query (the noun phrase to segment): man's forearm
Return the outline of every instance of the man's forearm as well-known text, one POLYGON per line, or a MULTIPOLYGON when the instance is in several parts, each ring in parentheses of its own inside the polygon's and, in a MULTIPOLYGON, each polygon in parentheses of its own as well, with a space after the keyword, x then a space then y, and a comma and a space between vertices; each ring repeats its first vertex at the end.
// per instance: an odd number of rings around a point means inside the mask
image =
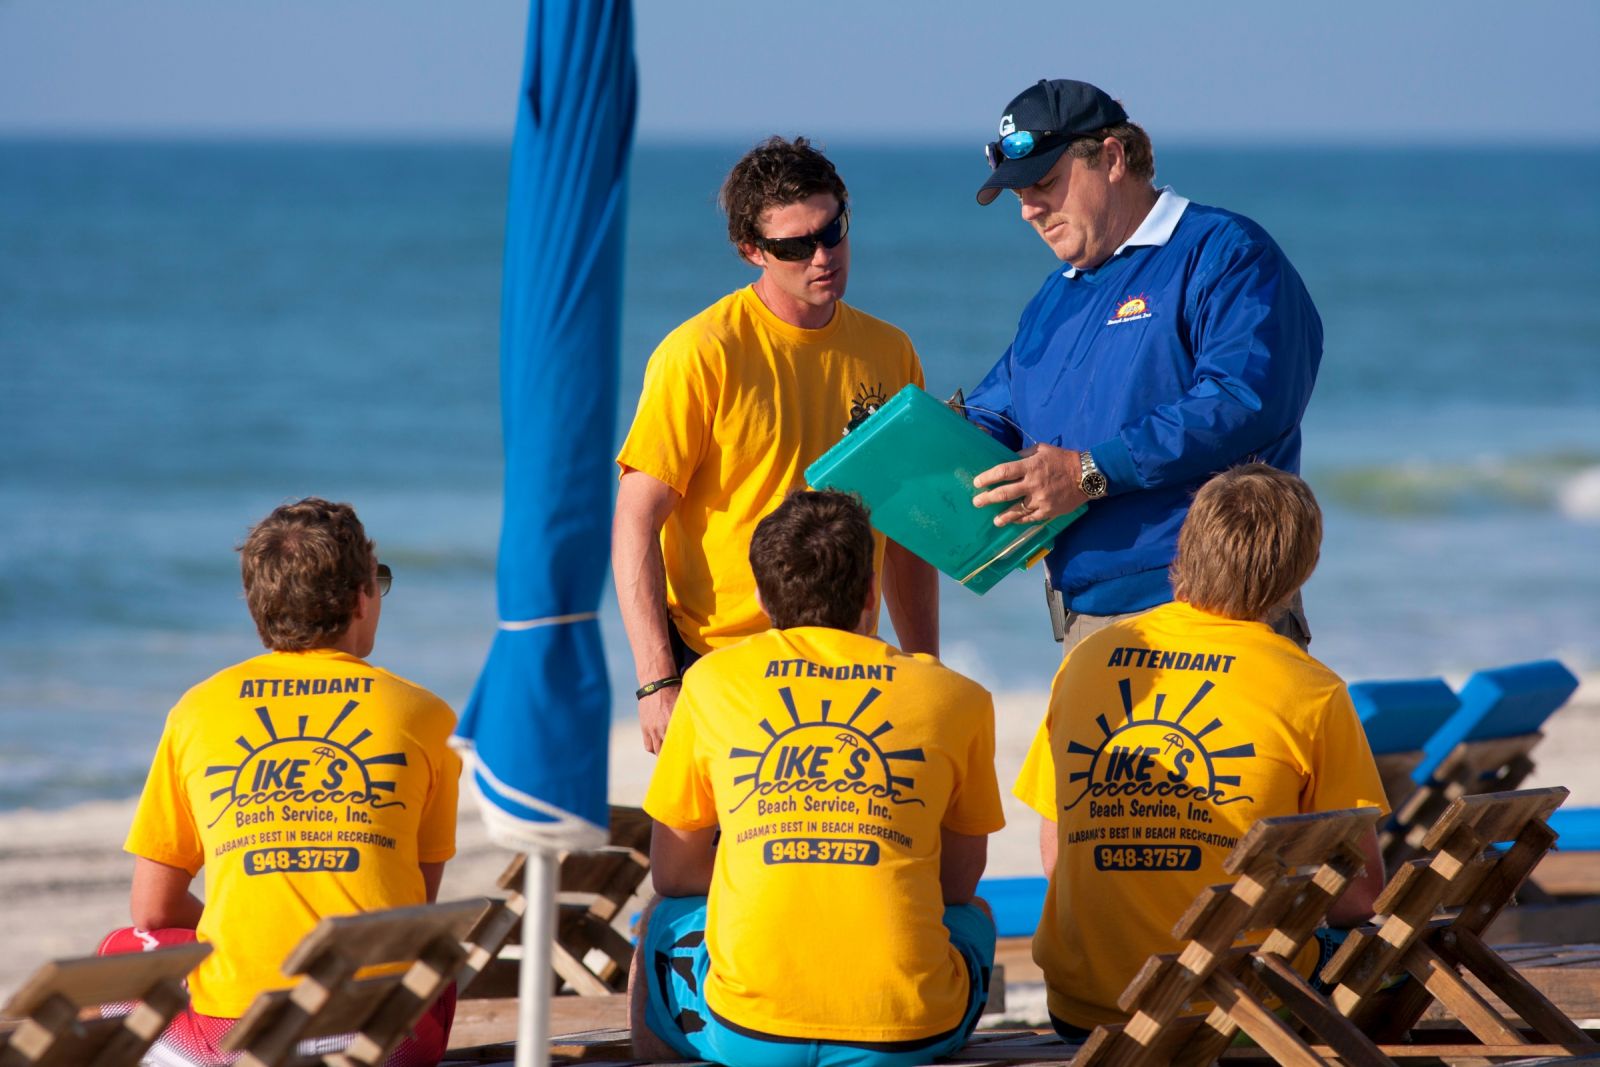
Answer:
MULTIPOLYGON (((641 686, 675 676, 679 672, 672 649, 670 624, 666 610, 666 574, 659 533, 679 498, 667 485, 641 472, 630 472, 621 479, 613 528, 613 571, 620 610, 641 686)), ((668 686, 646 696, 638 707, 643 746, 652 754, 660 750, 679 690, 668 686)))
POLYGON ((676 670, 669 633, 669 622, 666 610, 666 586, 665 569, 658 532, 650 528, 648 523, 628 522, 620 513, 614 530, 612 564, 620 612, 635 664, 637 677, 642 684, 672 675, 676 670))
POLYGON ((704 896, 709 892, 715 864, 715 826, 693 831, 678 830, 656 821, 652 827, 651 854, 651 875, 653 888, 662 897, 704 896))
POLYGON ((161 929, 197 929, 205 905, 188 889, 193 877, 185 870, 142 857, 136 857, 130 899, 130 916, 135 927, 148 930, 161 929))
POLYGON ((891 540, 886 545, 884 560, 884 599, 901 648, 908 652, 922 652, 937 656, 939 652, 939 592, 937 571, 930 565, 891 540))
POLYGON ((130 908, 135 926, 145 930, 160 929, 197 929, 203 914, 204 903, 191 892, 185 892, 180 896, 166 902, 162 908, 138 910, 137 906, 130 908))
POLYGON ((944 903, 948 905, 966 904, 971 902, 986 866, 987 856, 987 836, 959 834, 941 827, 940 882, 944 903))

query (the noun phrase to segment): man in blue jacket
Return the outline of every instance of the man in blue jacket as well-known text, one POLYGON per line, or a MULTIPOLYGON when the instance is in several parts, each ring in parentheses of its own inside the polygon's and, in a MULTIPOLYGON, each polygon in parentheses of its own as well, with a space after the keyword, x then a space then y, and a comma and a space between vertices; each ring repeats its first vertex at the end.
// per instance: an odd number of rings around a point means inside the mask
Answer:
MULTIPOLYGON (((1301 445, 1300 425, 1323 351, 1321 320, 1298 274, 1269 234, 1247 218, 1155 188, 1153 151, 1147 134, 1102 90, 1080 81, 1048 79, 1012 99, 986 152, 993 172, 976 195, 985 206, 1009 188, 1028 222, 1067 268, 1054 268, 1022 313, 1013 343, 966 401, 968 416, 1023 456, 979 474, 974 505, 1010 502, 997 524, 1042 522, 1088 503, 1088 512, 1061 534, 1047 560, 1052 620, 1067 649, 1110 622, 1172 600, 1168 571, 1189 501, 1211 474, 1252 459, 1298 474, 1301 445)), ((1311 639, 1297 599, 1273 626, 1303 646, 1311 639)))

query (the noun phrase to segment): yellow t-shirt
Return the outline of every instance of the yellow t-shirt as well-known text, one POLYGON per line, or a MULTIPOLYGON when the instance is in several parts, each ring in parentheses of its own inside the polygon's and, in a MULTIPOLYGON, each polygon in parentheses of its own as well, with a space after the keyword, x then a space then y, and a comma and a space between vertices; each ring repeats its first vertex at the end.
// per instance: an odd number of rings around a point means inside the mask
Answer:
POLYGON ((189 978, 193 1007, 203 1015, 240 1017, 259 992, 289 985, 279 968, 288 953, 322 917, 426 902, 419 863, 443 862, 454 854, 459 758, 447 745, 456 718, 446 703, 419 687, 343 652, 321 651, 264 654, 224 670, 187 692, 169 715, 124 848, 130 853, 193 873, 205 868, 205 903, 197 935, 214 949, 189 978))
MULTIPOLYGON (((1368 806, 1386 809, 1381 782, 1359 721, 1340 677, 1264 624, 1226 619, 1181 603, 1170 603, 1095 633, 1069 653, 1054 679, 1049 712, 1018 777, 1014 793, 1040 814, 1057 821, 1058 858, 1034 943, 1034 956, 1045 974, 1050 1012, 1079 1028, 1126 1020, 1115 1001, 1150 954, 1179 950, 1170 931, 1205 886, 1233 881, 1221 864, 1243 833, 1260 818, 1368 806)), ((1310 945, 1299 963, 1307 972, 1316 955, 1310 945)))
POLYGON ((688 670, 644 803, 656 820, 683 831, 721 825, 708 904, 706 1002, 723 1019, 759 1033, 816 1040, 910 1041, 944 1033, 960 1023, 969 994, 967 969, 942 923, 941 827, 966 835, 986 835, 1004 826, 994 768, 993 704, 988 691, 924 654, 908 655, 876 639, 820 626, 768 631, 707 656, 688 670))
MULTIPOLYGON (((830 323, 817 330, 800 329, 777 318, 748 286, 729 295, 669 333, 650 358, 635 418, 617 460, 623 471, 639 470, 667 484, 684 497, 663 526, 662 537, 670 615, 688 645, 702 653, 765 630, 770 624, 757 603, 747 552, 754 528, 792 490, 805 487, 804 469, 840 439, 853 416, 877 407, 907 384, 923 385, 922 367, 907 336, 897 328, 840 302, 830 323)), ((881 570, 883 538, 875 533, 875 568, 881 570)))

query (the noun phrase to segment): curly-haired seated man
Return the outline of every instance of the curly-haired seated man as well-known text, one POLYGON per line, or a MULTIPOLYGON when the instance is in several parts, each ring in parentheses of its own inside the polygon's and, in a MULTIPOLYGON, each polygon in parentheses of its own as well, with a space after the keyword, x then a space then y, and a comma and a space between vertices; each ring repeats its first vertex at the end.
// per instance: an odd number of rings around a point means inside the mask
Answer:
MULTIPOLYGON (((132 928, 114 932, 101 947, 102 954, 199 939, 214 949, 189 978, 191 1006, 170 1025, 144 1062, 202 1066, 233 1062, 220 1043, 259 993, 291 984, 278 968, 290 951, 323 917, 430 902, 435 898, 445 863, 454 853, 459 759, 447 746, 456 720, 450 708, 433 694, 365 661, 375 644, 382 600, 393 579, 350 505, 309 498, 277 508, 251 531, 240 549, 245 599, 267 653, 228 668, 190 689, 170 712, 124 848, 136 857, 131 896, 132 928), (204 868, 205 903, 190 892, 191 881, 204 868)), ((391 1067, 433 1065, 443 1056, 455 1007, 452 988, 386 1062, 391 1067)))
POLYGON ((659 896, 641 931, 634 976, 634 1039, 641 1057, 687 1057, 746 1067, 921 1064, 963 1045, 985 1003, 995 941, 994 923, 974 894, 987 857, 987 836, 1004 825, 995 777, 993 704, 986 690, 925 654, 907 654, 870 635, 877 595, 871 528, 866 511, 852 496, 804 491, 788 497, 754 532, 749 553, 757 588, 773 628, 706 656, 688 670, 644 804, 655 820, 651 873, 659 896))

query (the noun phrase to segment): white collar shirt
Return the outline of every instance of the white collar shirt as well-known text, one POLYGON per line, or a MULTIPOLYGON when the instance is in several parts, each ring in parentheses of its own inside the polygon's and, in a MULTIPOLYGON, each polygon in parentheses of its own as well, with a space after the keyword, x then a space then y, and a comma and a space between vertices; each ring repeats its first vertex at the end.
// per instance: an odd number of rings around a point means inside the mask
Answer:
MULTIPOLYGON (((1190 201, 1174 192, 1170 185, 1161 189, 1157 200, 1140 225, 1108 258, 1109 262, 1128 248, 1146 246, 1163 246, 1168 242, 1190 201)), ((1069 266, 1062 276, 1074 279, 1080 272, 1078 268, 1069 266)))

